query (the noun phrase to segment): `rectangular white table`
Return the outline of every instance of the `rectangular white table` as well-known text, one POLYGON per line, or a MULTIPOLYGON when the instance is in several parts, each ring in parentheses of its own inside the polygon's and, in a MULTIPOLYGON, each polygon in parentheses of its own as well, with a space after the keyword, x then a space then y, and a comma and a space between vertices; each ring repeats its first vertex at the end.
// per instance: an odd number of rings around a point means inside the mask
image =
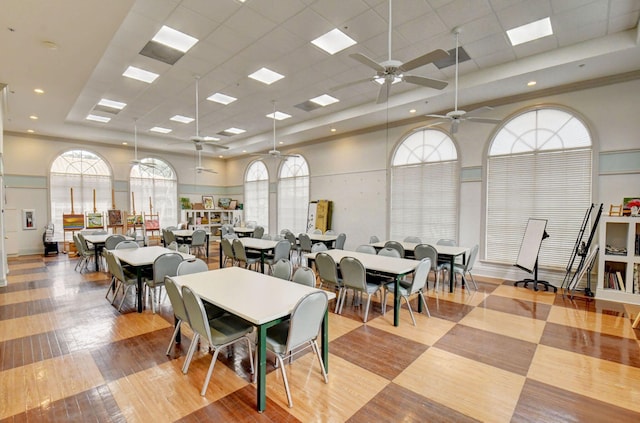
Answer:
POLYGON ((248 237, 252 236, 255 230, 255 228, 243 227, 233 227, 234 232, 239 236, 237 237, 248 237))
POLYGON ((313 242, 321 242, 325 244, 326 244, 329 249, 334 248, 336 239, 337 239, 337 235, 314 234, 310 233, 309 233, 310 240, 313 242))
POLYGON ((122 262, 125 262, 136 269, 137 283, 137 309, 138 313, 142 313, 142 293, 143 289, 142 278, 142 273, 144 269, 152 266, 156 258, 165 253, 176 253, 181 254, 184 259, 192 259, 196 257, 190 254, 182 253, 159 246, 152 246, 148 247, 144 247, 127 249, 120 249, 108 250, 122 262))
MULTIPOLYGON (((399 320, 400 309, 399 282, 402 277, 413 272, 419 263, 419 261, 408 259, 382 256, 352 251, 335 249, 331 250, 323 251, 331 256, 338 265, 340 260, 344 257, 353 257, 359 260, 366 269, 394 277, 395 282, 394 301, 394 326, 399 326, 399 320)), ((315 260, 317 253, 309 253, 304 256, 309 260, 315 260)))
MULTIPOLYGON (((470 248, 457 246, 448 246, 432 244, 428 244, 433 246, 436 250, 439 258, 448 259, 451 267, 449 268, 453 269, 456 257, 461 256, 464 263, 466 259, 466 254, 469 249, 470 248)), ((416 246, 421 245, 418 243, 403 242, 397 241, 402 245, 406 252, 410 252, 413 254, 416 246)), ((454 272, 449 272, 449 278, 450 292, 453 292, 454 283, 455 277, 454 272)), ((385 241, 369 244, 378 250, 384 248, 385 241)))
MULTIPOLYGON (((105 244, 107 238, 114 234, 89 234, 84 236, 85 240, 90 243, 94 245, 95 261, 95 270, 98 271, 99 269, 99 260, 98 262, 100 250, 102 250, 105 244)), ((134 238, 129 236, 125 236, 125 240, 134 240, 134 238)))
MULTIPOLYGON (((186 229, 188 230, 174 230, 172 231, 174 235, 178 238, 182 239, 182 243, 190 244, 188 243, 190 243, 189 239, 192 237, 194 230, 186 229)), ((206 257, 209 257, 209 241, 211 233, 210 232, 206 232, 206 257)))
POLYGON ((270 251, 273 251, 278 241, 272 240, 259 239, 250 237, 244 237, 239 239, 242 243, 245 249, 248 250, 259 251, 261 256, 261 272, 264 273, 264 268, 265 254, 270 251))
MULTIPOLYGON (((258 346, 257 408, 260 413, 266 408, 266 332, 268 328, 288 319, 298 301, 309 293, 319 291, 317 289, 237 267, 229 267, 210 271, 174 277, 176 284, 188 286, 203 299, 247 321, 256 326, 258 334, 257 338, 258 346)), ((321 331, 321 347, 326 371, 328 372, 328 310, 326 310, 321 331)), ((324 291, 330 299, 335 298, 335 293, 324 291)))

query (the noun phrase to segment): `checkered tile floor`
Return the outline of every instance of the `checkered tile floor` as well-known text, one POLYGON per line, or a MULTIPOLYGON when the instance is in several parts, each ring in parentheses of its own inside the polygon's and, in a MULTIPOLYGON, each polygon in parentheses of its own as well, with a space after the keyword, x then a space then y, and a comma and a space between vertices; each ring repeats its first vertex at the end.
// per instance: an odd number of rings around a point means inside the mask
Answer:
MULTIPOLYGON (((0 421, 120 421, 124 422, 205 421, 292 421, 363 422, 434 421, 541 422, 574 421, 640 421, 640 332, 631 328, 631 318, 640 308, 531 290, 505 283, 480 282, 478 292, 457 288, 453 294, 428 290, 428 303, 432 317, 416 314, 417 326, 413 326, 405 305, 401 313, 401 326, 393 327, 391 308, 382 316, 379 302, 373 301, 368 324, 362 324, 362 308, 345 305, 343 316, 330 313, 330 337, 329 384, 324 384, 313 355, 303 354, 287 369, 295 407, 288 408, 279 370, 270 365, 267 380, 267 409, 262 415, 255 411, 256 392, 250 376, 246 350, 240 347, 221 355, 205 397, 198 394, 211 358, 203 344, 186 376, 180 370, 192 335, 185 326, 183 341, 168 358, 164 353, 171 335, 173 319, 168 299, 154 316, 148 307, 142 314, 135 313, 133 302, 128 299, 121 314, 104 298, 109 283, 106 273, 92 272, 81 275, 74 271, 75 261, 62 254, 57 257, 30 256, 10 259, 9 286, 0 289, 0 421)), ((217 253, 211 253, 210 268, 218 268, 217 253)))

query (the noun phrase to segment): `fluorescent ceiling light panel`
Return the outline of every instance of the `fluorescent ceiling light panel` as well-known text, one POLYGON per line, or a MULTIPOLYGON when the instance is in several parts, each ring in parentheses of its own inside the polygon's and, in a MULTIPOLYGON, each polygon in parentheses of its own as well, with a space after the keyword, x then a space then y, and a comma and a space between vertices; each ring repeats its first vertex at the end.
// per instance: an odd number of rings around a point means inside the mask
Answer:
POLYGON ((311 43, 328 53, 332 55, 353 45, 357 44, 357 42, 336 28, 317 38, 311 41, 311 43))
POLYGON ((237 98, 227 95, 220 93, 215 93, 208 97, 207 96, 207 100, 225 105, 227 105, 237 100, 237 98))
POLYGON ((553 34, 553 32, 549 17, 511 29, 506 31, 512 46, 514 46, 538 39, 553 34))
POLYGON ((165 134, 172 132, 172 130, 167 128, 159 127, 153 127, 148 130, 150 131, 165 134))
POLYGON ((98 105, 114 109, 121 110, 128 105, 125 103, 116 101, 105 99, 104 98, 99 101, 98 105))
POLYGON ((326 94, 323 94, 323 95, 310 99, 310 101, 319 105, 323 107, 340 101, 336 98, 326 94))
POLYGON ((292 116, 284 112, 276 111, 273 113, 267 114, 266 117, 278 120, 282 120, 287 119, 291 117, 292 116))
POLYGON ((186 52, 199 41, 198 39, 183 33, 167 26, 163 26, 151 40, 172 48, 182 52, 186 52))
POLYGON ((232 133, 231 134, 237 135, 246 132, 246 130, 238 128, 232 127, 230 128, 226 129, 222 132, 232 133))
POLYGON ((138 80, 147 83, 151 83, 160 75, 155 73, 144 70, 133 66, 129 66, 123 74, 123 76, 138 80))
POLYGON ((172 117, 171 116, 170 120, 178 122, 187 124, 193 122, 194 120, 194 118, 192 118, 180 115, 176 115, 172 117))
POLYGON ((110 122, 111 118, 97 115, 89 114, 88 116, 87 114, 86 120, 94 121, 104 123, 110 122))
POLYGON ((249 75, 248 77, 263 83, 269 85, 285 77, 284 76, 267 68, 264 67, 249 75))

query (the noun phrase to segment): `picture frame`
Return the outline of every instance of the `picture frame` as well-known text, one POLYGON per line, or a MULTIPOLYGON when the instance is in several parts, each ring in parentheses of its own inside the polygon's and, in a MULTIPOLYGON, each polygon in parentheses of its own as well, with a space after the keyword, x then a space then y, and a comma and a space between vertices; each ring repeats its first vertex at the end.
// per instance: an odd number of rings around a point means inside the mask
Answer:
POLYGON ((223 209, 228 209, 231 201, 231 198, 221 197, 218 200, 218 206, 223 209))
POLYGON ((83 214, 63 214, 63 230, 69 231, 73 231, 77 230, 84 229, 84 222, 85 218, 83 214))
POLYGON ((35 209, 23 209, 22 214, 23 230, 33 230, 37 229, 36 221, 35 216, 35 209))
POLYGON ((202 200, 203 206, 205 210, 211 210, 215 208, 214 205, 214 200, 213 196, 202 196, 202 200))
POLYGON ((104 229, 103 213, 87 213, 86 218, 86 228, 89 229, 104 229))
POLYGON ((228 209, 233 210, 235 210, 237 207, 237 200, 231 200, 229 204, 229 205, 228 209))
POLYGON ((109 227, 116 226, 122 226, 123 224, 122 218, 122 214, 121 210, 117 210, 113 209, 115 210, 108 210, 108 225, 109 227))

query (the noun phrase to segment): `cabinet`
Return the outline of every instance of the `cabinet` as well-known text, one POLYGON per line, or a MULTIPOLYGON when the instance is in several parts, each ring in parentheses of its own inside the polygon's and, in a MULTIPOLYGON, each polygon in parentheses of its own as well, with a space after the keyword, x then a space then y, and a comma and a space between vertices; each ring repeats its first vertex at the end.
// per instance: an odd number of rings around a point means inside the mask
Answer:
POLYGON ((215 235, 219 227, 223 224, 229 223, 239 227, 242 220, 243 210, 211 209, 213 210, 182 210, 182 221, 188 221, 188 229, 202 229, 215 235))
POLYGON ((600 225, 599 241, 600 245, 598 272, 598 279, 596 296, 598 298, 636 304, 640 304, 640 218, 609 216, 603 218, 600 225))

